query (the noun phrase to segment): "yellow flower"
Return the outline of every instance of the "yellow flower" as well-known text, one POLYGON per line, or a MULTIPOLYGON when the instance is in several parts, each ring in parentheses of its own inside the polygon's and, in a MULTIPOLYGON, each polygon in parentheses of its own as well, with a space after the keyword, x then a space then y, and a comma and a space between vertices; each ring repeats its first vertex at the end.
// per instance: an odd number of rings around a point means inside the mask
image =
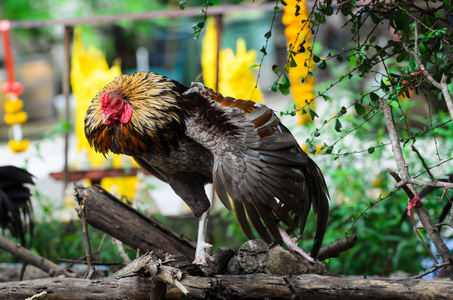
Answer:
POLYGON ((6 112, 9 113, 16 113, 22 110, 23 106, 23 101, 19 99, 10 99, 6 101, 4 107, 6 112))
MULTIPOLYGON (((97 92, 114 78, 122 73, 118 59, 110 68, 103 51, 92 46, 85 46, 82 40, 82 29, 78 26, 74 31, 74 39, 72 48, 71 71, 71 85, 76 102, 75 113, 76 114, 74 127, 77 140, 77 150, 78 152, 75 164, 87 158, 92 168, 102 168, 109 164, 115 168, 123 168, 126 166, 139 166, 131 159, 122 155, 110 154, 108 161, 102 154, 94 152, 91 148, 85 136, 84 127, 84 119, 87 109, 97 92)), ((103 187, 111 192, 115 190, 117 195, 124 195, 131 200, 134 198, 136 191, 136 178, 124 177, 117 177, 119 178, 103 179, 101 183, 103 187)))
MULTIPOLYGON (((309 12, 306 6, 306 0, 286 0, 287 4, 284 8, 284 13, 282 18, 282 22, 286 27, 285 32, 288 47, 292 44, 295 50, 297 50, 301 42, 305 41, 304 45, 305 51, 294 56, 294 60, 297 66, 289 69, 289 76, 291 83, 291 90, 293 99, 298 109, 306 106, 306 100, 311 101, 315 96, 313 91, 315 82, 313 77, 308 76, 308 71, 314 67, 314 63, 310 59, 310 52, 308 49, 313 47, 312 44, 311 34, 308 22, 301 23, 303 20, 307 20, 309 12), (296 16, 296 4, 300 7, 298 16, 296 16), (305 83, 301 83, 301 78, 306 78, 305 83)), ((310 114, 302 114, 298 110, 299 121, 298 119, 299 124, 305 124, 311 122, 310 114)), ((314 109, 315 105, 315 101, 312 101, 309 106, 314 109)))
MULTIPOLYGON (((88 107, 94 97, 99 90, 117 76, 121 74, 121 70, 118 61, 110 68, 107 62, 104 53, 100 50, 92 46, 86 47, 82 40, 82 29, 78 26, 74 31, 74 40, 72 49, 71 72, 71 85, 75 99, 75 114, 76 114, 74 127, 77 140, 77 145, 78 157, 85 149, 89 161, 92 167, 97 168, 104 166, 106 159, 102 154, 94 152, 89 145, 88 141, 85 136, 84 129, 84 118, 88 107)), ((115 162, 119 161, 117 168, 120 167, 122 161, 119 155, 110 155, 115 162)))
POLYGON ((10 140, 8 143, 8 146, 11 150, 12 151, 16 153, 22 152, 28 149, 30 142, 28 139, 23 139, 25 140, 18 141, 14 140, 10 140))
POLYGON ((20 112, 12 113, 7 113, 4 117, 5 122, 7 125, 22 124, 26 122, 28 118, 28 117, 27 113, 23 111, 18 111, 20 112))
MULTIPOLYGON (((263 102, 263 97, 260 87, 255 88, 256 82, 256 78, 254 72, 248 68, 256 63, 257 52, 254 50, 247 50, 245 39, 238 38, 236 42, 236 54, 232 49, 228 48, 220 51, 219 56, 219 83, 218 92, 225 96, 233 97, 238 99, 251 100, 255 102, 263 102)), ((215 89, 216 71, 216 63, 217 35, 213 18, 209 18, 202 46, 202 57, 201 61, 203 70, 203 76, 204 84, 209 87, 215 89)))

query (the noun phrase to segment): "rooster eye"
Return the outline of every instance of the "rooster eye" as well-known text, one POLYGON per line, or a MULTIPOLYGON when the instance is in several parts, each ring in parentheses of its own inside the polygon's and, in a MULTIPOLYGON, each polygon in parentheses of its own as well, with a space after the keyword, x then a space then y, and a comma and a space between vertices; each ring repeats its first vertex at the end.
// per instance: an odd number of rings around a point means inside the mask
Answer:
POLYGON ((119 107, 121 103, 120 101, 116 101, 114 105, 116 106, 114 107, 119 107))

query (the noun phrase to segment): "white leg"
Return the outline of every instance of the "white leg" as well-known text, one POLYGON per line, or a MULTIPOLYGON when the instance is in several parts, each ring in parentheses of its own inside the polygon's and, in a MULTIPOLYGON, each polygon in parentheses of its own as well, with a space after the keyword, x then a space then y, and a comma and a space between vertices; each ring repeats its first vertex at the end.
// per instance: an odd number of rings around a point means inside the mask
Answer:
POLYGON ((207 249, 212 247, 213 246, 205 242, 206 232, 209 215, 210 210, 209 209, 205 212, 204 212, 199 220, 197 243, 194 264, 205 265, 207 265, 206 259, 209 259, 212 263, 215 259, 207 253, 206 250, 207 249))
POLYGON ((297 243, 296 244, 297 239, 295 237, 294 239, 289 236, 279 224, 278 227, 281 237, 282 235, 283 242, 288 249, 291 253, 305 264, 309 270, 313 270, 313 266, 311 265, 315 263, 315 260, 311 257, 299 247, 297 243))

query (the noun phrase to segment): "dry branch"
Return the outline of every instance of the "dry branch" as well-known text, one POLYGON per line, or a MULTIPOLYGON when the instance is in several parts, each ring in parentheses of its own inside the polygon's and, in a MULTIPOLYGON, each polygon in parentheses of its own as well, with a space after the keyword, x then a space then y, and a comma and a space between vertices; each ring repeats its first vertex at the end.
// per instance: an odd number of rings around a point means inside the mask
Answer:
POLYGON ((77 277, 77 275, 65 269, 41 256, 36 254, 25 248, 19 244, 15 243, 0 235, 0 248, 10 253, 19 258, 26 263, 30 264, 48 273, 52 277, 56 276, 63 275, 67 277, 77 277))
MULTIPOLYGON (((263 299, 267 297, 282 299, 295 299, 295 295, 302 299, 444 299, 450 299, 453 292, 453 286, 450 281, 444 280, 401 279, 370 279, 309 275, 290 276, 261 274, 251 274, 247 275, 219 275, 212 277, 202 277, 183 275, 180 282, 189 292, 189 296, 195 299, 263 299)), ((0 299, 24 299, 40 292, 47 291, 49 300, 54 299, 149 299, 152 282, 151 277, 118 278, 108 278, 92 280, 82 279, 44 279, 0 284, 0 299)), ((168 287, 165 299, 182 299, 182 294, 176 287, 168 287)))
MULTIPOLYGON (((397 174, 393 173, 392 175, 398 183, 402 180, 408 180, 410 176, 402 151, 391 108, 387 101, 381 100, 381 106, 384 113, 387 128, 397 166, 402 178, 400 178, 397 174)), ((438 251, 444 262, 453 262, 453 260, 449 250, 439 233, 434 227, 422 202, 420 201, 419 205, 414 208, 426 232, 438 251)), ((417 194, 415 187, 411 184, 407 184, 402 187, 410 199, 414 199, 417 194)), ((446 267, 445 272, 449 277, 453 277, 453 269, 446 267)))
POLYGON ((86 188, 77 184, 75 187, 75 197, 78 202, 84 201, 87 222, 92 226, 104 232, 128 245, 134 249, 139 249, 144 253, 151 250, 160 249, 176 256, 179 256, 180 260, 189 261, 193 260, 195 251, 193 245, 188 241, 179 236, 173 232, 165 228, 116 198, 105 190, 96 185, 86 188))

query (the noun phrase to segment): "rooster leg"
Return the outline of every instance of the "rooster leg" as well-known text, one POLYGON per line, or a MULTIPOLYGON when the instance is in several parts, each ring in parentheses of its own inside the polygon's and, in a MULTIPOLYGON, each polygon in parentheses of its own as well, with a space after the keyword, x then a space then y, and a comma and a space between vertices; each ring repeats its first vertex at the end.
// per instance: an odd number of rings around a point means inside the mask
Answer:
POLYGON ((209 217, 209 214, 210 210, 208 209, 209 210, 205 211, 199 219, 199 222, 198 233, 196 251, 195 255, 195 259, 193 262, 194 264, 203 265, 207 265, 206 259, 210 260, 212 263, 214 260, 214 258, 206 252, 206 248, 207 249, 212 247, 212 245, 205 242, 207 225, 209 217))
POLYGON ((278 228, 284 244, 292 254, 306 265, 309 271, 313 271, 313 265, 315 262, 315 260, 303 250, 300 248, 296 242, 299 239, 295 238, 291 238, 279 224, 278 228))

